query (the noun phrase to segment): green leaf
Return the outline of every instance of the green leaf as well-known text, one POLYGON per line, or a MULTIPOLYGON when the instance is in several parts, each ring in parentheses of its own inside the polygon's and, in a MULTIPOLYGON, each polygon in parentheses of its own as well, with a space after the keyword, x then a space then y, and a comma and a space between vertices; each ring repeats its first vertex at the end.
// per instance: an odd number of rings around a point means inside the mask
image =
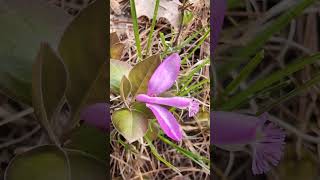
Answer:
POLYGON ((120 84, 120 94, 123 101, 125 102, 131 91, 131 83, 126 76, 123 76, 120 84))
POLYGON ((32 80, 33 78, 32 89, 32 102, 37 118, 41 123, 47 131, 50 138, 56 143, 58 143, 58 139, 57 139, 53 129, 53 124, 54 118, 61 108, 63 104, 63 99, 67 85, 66 82, 67 75, 65 70, 65 66, 49 45, 44 43, 42 44, 36 61, 33 66, 33 73, 32 80))
POLYGON ((59 52, 66 65, 69 75, 69 82, 66 95, 68 102, 71 107, 71 115, 70 128, 74 127, 79 121, 79 116, 82 109, 83 108, 88 105, 100 102, 105 102, 107 98, 107 88, 108 76, 107 71, 108 67, 106 59, 108 54, 106 41, 108 35, 106 31, 108 14, 106 13, 108 6, 107 0, 96 0, 78 14, 67 29, 63 36, 59 45, 59 52))
POLYGON ((65 147, 82 151, 91 155, 103 161, 105 161, 107 157, 105 156, 107 156, 106 151, 107 153, 107 141, 106 136, 107 138, 107 133, 89 125, 83 124, 81 126, 73 131, 69 140, 67 141, 69 142, 65 147))
POLYGON ((307 65, 314 63, 320 60, 320 53, 308 57, 300 58, 285 67, 285 68, 273 73, 267 77, 261 79, 252 84, 246 89, 232 97, 225 103, 221 106, 221 109, 226 110, 231 110, 233 109, 245 101, 251 96, 252 96, 259 91, 260 91, 290 75, 302 69, 307 65))
POLYGON ((123 77, 124 76, 128 76, 131 68, 133 68, 127 63, 122 61, 111 59, 110 60, 110 88, 111 92, 118 94, 120 91, 120 84, 123 77))
POLYGON ((112 122, 115 127, 120 134, 123 135, 126 140, 130 143, 134 142, 135 141, 144 136, 147 131, 148 127, 148 121, 147 119, 143 114, 136 111, 131 111, 127 109, 122 109, 115 111, 112 116, 112 122))
POLYGON ((154 115, 151 110, 148 107, 147 108, 145 103, 141 103, 136 101, 135 103, 134 101, 131 105, 130 109, 144 114, 144 116, 148 118, 148 119, 152 119, 155 118, 154 115))
POLYGON ((149 81, 156 68, 158 67, 161 62, 159 54, 157 54, 149 57, 135 65, 132 69, 129 74, 129 79, 132 85, 131 93, 134 97, 137 94, 142 93, 146 93, 148 84, 149 81))
POLYGON ((32 67, 38 52, 41 42, 48 42, 54 50, 56 50, 61 36, 65 28, 71 20, 71 16, 67 14, 64 10, 53 5, 40 0, 30 0, 27 2, 23 0, 0 1, 0 22, 1 26, 0 31, 0 82, 0 91, 1 91, 18 101, 31 105, 32 102, 31 97, 32 67))
MULTIPOLYGON (((5 180, 67 180, 68 174, 67 162, 66 161, 63 152, 54 146, 40 146, 24 153, 16 156, 10 163, 6 171, 5 176, 5 180)), ((98 180, 105 180, 106 176, 106 170, 105 163, 99 161, 85 153, 79 151, 71 150, 66 149, 70 161, 71 169, 71 175, 72 179, 81 180, 87 180, 91 179, 98 180)))

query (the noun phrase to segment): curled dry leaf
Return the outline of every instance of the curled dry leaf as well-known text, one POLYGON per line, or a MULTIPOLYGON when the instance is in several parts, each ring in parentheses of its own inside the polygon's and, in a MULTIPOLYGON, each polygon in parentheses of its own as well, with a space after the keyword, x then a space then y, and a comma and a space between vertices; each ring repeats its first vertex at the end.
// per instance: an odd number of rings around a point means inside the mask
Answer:
MULTIPOLYGON (((178 29, 180 20, 180 18, 179 5, 182 5, 179 0, 160 0, 160 4, 159 6, 157 19, 162 18, 163 18, 167 19, 174 28, 178 29)), ((152 19, 154 12, 155 5, 155 1, 137 0, 135 2, 137 14, 138 17, 145 16, 146 16, 151 19, 152 19)))

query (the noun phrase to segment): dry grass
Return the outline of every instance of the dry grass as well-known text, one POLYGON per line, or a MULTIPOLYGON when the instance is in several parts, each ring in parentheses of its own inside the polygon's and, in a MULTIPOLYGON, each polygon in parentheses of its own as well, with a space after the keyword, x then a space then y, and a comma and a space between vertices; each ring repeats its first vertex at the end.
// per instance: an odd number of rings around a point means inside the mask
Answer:
MULTIPOLYGON (((267 179, 269 180, 281 180, 290 175, 299 173, 306 179, 311 179, 311 175, 310 171, 316 171, 314 179, 319 179, 320 145, 301 137, 307 135, 311 135, 316 137, 320 135, 320 85, 318 84, 304 93, 275 107, 269 112, 291 127, 285 129, 287 133, 285 156, 280 165, 276 168, 266 175, 257 176, 253 176, 251 172, 251 156, 247 153, 235 153, 236 159, 233 164, 231 172, 228 177, 222 177, 225 171, 228 163, 229 153, 219 149, 215 149, 214 156, 217 157, 214 163, 215 173, 215 179, 241 180, 267 179), (290 167, 292 163, 297 165, 289 172, 285 172, 284 169, 290 167), (304 163, 310 163, 311 165, 308 170, 304 169, 304 163), (306 153, 310 155, 310 159, 306 158, 306 153), (299 133, 295 133, 291 130, 298 130, 299 133), (305 175, 302 174, 306 171, 305 175)), ((319 16, 320 4, 318 2, 303 12, 303 15, 293 20, 287 28, 279 33, 273 36, 263 48, 265 51, 265 59, 255 72, 246 81, 241 84, 240 91, 244 89, 258 78, 270 74, 276 70, 284 67, 295 59, 301 57, 313 54, 319 51, 319 16)), ((289 5, 293 1, 285 0, 280 1, 258 0, 247 0, 246 7, 233 10, 227 12, 226 22, 222 38, 223 45, 219 46, 217 50, 217 64, 229 61, 228 57, 220 54, 231 46, 243 43, 248 38, 249 32, 253 32, 259 29, 254 23, 260 21, 264 21, 268 17, 276 15, 277 14, 269 10, 278 4, 283 3, 282 12, 287 10, 289 5), (247 26, 249 24, 254 26, 247 26)), ((291 90, 292 86, 288 88, 260 97, 251 100, 247 112, 256 112, 263 104, 283 95, 291 90)), ((320 63, 309 66, 289 77, 294 85, 299 85, 311 79, 312 75, 320 70, 320 63)), ((218 89, 220 90, 227 85, 231 78, 235 78, 240 71, 236 70, 228 73, 227 77, 218 81, 218 89)))
MULTIPOLYGON (((160 155, 175 166, 181 171, 181 175, 169 168, 157 159, 151 152, 145 141, 143 139, 130 145, 136 152, 126 150, 117 140, 121 138, 114 128, 112 129, 111 136, 111 169, 112 179, 209 179, 209 174, 191 160, 180 154, 172 147, 159 140, 155 140, 153 143, 160 155)), ((207 122, 202 123, 192 118, 188 118, 186 112, 180 111, 176 111, 176 115, 186 134, 186 138, 178 145, 193 152, 198 153, 205 157, 209 158, 210 130, 207 122)), ((129 63, 135 66, 137 57, 134 37, 131 20, 129 14, 130 10, 127 1, 122 1, 120 5, 123 15, 118 15, 113 12, 111 16, 111 31, 118 33, 126 47, 121 60, 129 63)), ((187 8, 192 11, 195 17, 191 23, 181 29, 178 44, 198 30, 204 27, 208 26, 209 16, 209 8, 191 6, 187 8)), ((157 22, 152 43, 152 53, 155 54, 163 52, 164 48, 158 32, 162 32, 168 41, 172 38, 176 39, 178 32, 173 30, 166 20, 161 20, 157 22)), ((198 62, 209 56, 209 38, 188 61, 181 69, 181 75, 185 74, 198 62)), ((140 35, 143 49, 146 47, 151 21, 145 17, 139 18, 140 35)), ((210 88, 208 82, 204 88, 192 95, 201 101, 203 105, 201 106, 203 110, 208 111, 209 107, 209 96, 210 88)), ((209 77, 209 67, 205 67, 193 77, 193 84, 209 77)), ((124 107, 124 105, 121 101, 120 97, 114 95, 110 95, 111 101, 111 111, 124 107)), ((193 49, 201 37, 201 35, 184 47, 180 55, 185 56, 193 49)))

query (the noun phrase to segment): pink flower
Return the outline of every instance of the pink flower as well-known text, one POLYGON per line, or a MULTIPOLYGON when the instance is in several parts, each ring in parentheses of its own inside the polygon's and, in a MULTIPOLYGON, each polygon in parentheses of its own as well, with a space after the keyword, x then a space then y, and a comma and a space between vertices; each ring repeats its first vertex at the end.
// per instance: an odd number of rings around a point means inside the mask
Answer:
POLYGON ((285 135, 284 131, 279 128, 271 122, 267 123, 268 118, 267 114, 257 117, 245 115, 239 113, 229 112, 215 111, 211 113, 213 131, 213 144, 223 149, 230 151, 237 151, 243 149, 247 144, 251 147, 253 151, 253 155, 252 170, 254 174, 261 174, 266 172, 271 169, 271 165, 276 166, 281 158, 285 142, 285 135))
POLYGON ((159 66, 155 71, 150 79, 148 83, 148 87, 147 94, 140 94, 136 96, 136 100, 142 102, 146 103, 146 106, 152 111, 166 135, 167 135, 174 140, 179 141, 182 139, 182 132, 180 126, 175 118, 171 112, 163 106, 170 106, 182 109, 188 109, 190 117, 195 115, 199 109, 199 104, 196 100, 192 98, 180 97, 159 97, 157 96, 166 91, 173 86, 178 76, 180 69, 180 64, 181 60, 179 54, 175 53, 166 58, 159 66))

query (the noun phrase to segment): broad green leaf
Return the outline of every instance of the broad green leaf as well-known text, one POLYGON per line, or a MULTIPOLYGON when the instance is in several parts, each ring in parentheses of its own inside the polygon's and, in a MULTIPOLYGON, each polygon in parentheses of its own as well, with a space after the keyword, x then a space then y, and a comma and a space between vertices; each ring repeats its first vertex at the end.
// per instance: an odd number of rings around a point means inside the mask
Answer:
POLYGON ((110 60, 110 91, 117 94, 120 92, 120 84, 123 77, 129 75, 130 70, 132 67, 127 63, 122 61, 111 59, 110 60))
POLYGON ((58 113, 61 108, 63 99, 65 92, 67 86, 66 81, 67 76, 64 64, 47 43, 42 44, 36 60, 33 66, 32 85, 32 102, 37 118, 48 132, 50 138, 56 143, 59 143, 54 133, 53 126, 54 125, 53 121, 56 113, 58 113))
MULTIPOLYGON (((54 146, 41 146, 33 149, 22 154, 16 156, 10 163, 6 171, 5 176, 5 180, 68 180, 68 173, 67 162, 65 156, 61 150, 54 146)), ((91 156, 80 151, 70 150, 66 149, 70 162, 71 170, 71 174, 72 180, 105 180, 107 171, 105 165, 102 161, 97 160, 91 156)))
POLYGON ((261 79, 252 84, 246 89, 232 97, 226 102, 221 106, 221 109, 226 110, 231 110, 241 104, 245 101, 251 96, 269 86, 270 86, 288 76, 302 69, 307 65, 312 64, 318 61, 320 61, 320 53, 308 57, 300 58, 296 60, 292 63, 288 65, 283 69, 277 71, 273 73, 267 77, 261 79))
POLYGON ((125 76, 123 76, 120 84, 120 94, 123 101, 127 101, 126 100, 129 95, 131 91, 131 84, 127 77, 125 76))
POLYGON ((106 40, 108 35, 106 31, 107 23, 107 15, 108 2, 104 0, 96 0, 81 11, 70 24, 63 36, 59 45, 59 52, 66 65, 69 74, 69 82, 66 94, 67 99, 71 109, 71 120, 70 125, 72 129, 79 121, 79 116, 81 109, 87 105, 106 101, 108 92, 108 88, 107 84, 108 80, 108 74, 106 73, 108 68, 107 61, 107 44, 106 40))
POLYGON ((148 121, 146 117, 141 113, 136 111, 131 111, 127 109, 122 109, 115 111, 112 116, 112 122, 115 127, 120 134, 123 135, 126 140, 130 143, 134 142, 135 141, 144 136, 147 131, 148 127, 148 121))
POLYGON ((157 54, 149 57, 135 65, 132 69, 129 74, 129 79, 132 85, 131 93, 134 97, 137 94, 142 93, 146 93, 148 84, 149 81, 156 68, 158 67, 161 62, 159 54, 157 54))
POLYGON ((55 51, 60 39, 66 27, 72 18, 64 10, 53 5, 40 0, 31 0, 27 1, 21 0, 4 0, 0 2, 0 22, 1 26, 0 31, 0 82, 0 91, 4 91, 8 95, 16 100, 23 102, 29 105, 32 103, 31 96, 32 66, 36 58, 41 42, 48 42, 55 51))
POLYGON ((68 143, 65 147, 73 149, 76 149, 87 153, 103 161, 107 160, 107 153, 106 155, 107 149, 107 132, 103 132, 100 130, 96 128, 86 124, 82 124, 81 126, 77 128, 72 132, 71 131, 71 136, 69 140, 68 139, 68 143))
POLYGON ((143 113, 145 117, 147 117, 149 119, 154 119, 155 117, 151 110, 148 107, 147 108, 145 103, 141 103, 136 101, 137 102, 133 102, 131 105, 130 109, 131 109, 138 112, 143 113))

